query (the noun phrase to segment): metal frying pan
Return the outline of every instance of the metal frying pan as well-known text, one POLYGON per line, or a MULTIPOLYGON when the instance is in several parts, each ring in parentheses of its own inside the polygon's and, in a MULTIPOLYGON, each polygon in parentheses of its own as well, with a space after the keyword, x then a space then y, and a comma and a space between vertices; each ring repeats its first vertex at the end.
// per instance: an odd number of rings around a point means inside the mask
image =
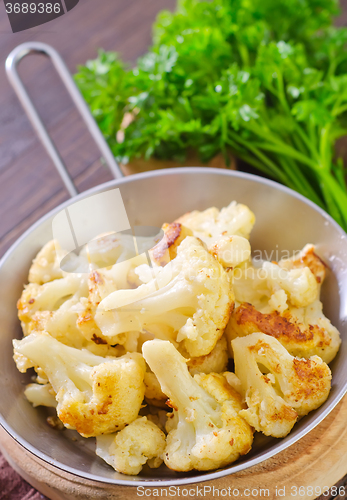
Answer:
POLYGON ((257 464, 283 450, 301 438, 317 425, 334 407, 347 391, 347 241, 345 232, 322 210, 302 196, 279 184, 259 177, 237 172, 196 167, 162 170, 121 178, 120 170, 62 60, 53 48, 40 43, 22 44, 10 54, 7 63, 9 77, 47 150, 58 169, 71 195, 77 193, 57 152, 31 102, 16 72, 16 65, 28 53, 37 52, 49 55, 63 80, 116 179, 78 195, 55 209, 36 223, 13 245, 0 262, 0 423, 13 438, 38 458, 75 475, 101 482, 137 486, 164 486, 200 482, 233 473, 257 464), (23 395, 24 384, 29 378, 18 372, 12 359, 12 339, 22 336, 16 313, 16 302, 27 279, 28 270, 35 254, 52 236, 52 220, 59 211, 81 199, 119 187, 131 225, 160 225, 165 221, 171 221, 183 213, 195 209, 204 209, 211 206, 223 207, 234 199, 249 206, 257 218, 251 239, 252 249, 271 255, 271 251, 296 251, 308 243, 314 243, 320 256, 329 264, 331 271, 323 287, 324 311, 341 333, 343 341, 339 354, 331 364, 333 375, 332 390, 325 404, 298 422, 287 438, 277 439, 257 435, 252 451, 241 460, 221 470, 208 472, 175 473, 163 466, 156 470, 144 468, 140 476, 132 477, 116 473, 94 454, 94 439, 83 440, 72 431, 57 432, 45 424, 46 410, 42 408, 33 408, 23 395))

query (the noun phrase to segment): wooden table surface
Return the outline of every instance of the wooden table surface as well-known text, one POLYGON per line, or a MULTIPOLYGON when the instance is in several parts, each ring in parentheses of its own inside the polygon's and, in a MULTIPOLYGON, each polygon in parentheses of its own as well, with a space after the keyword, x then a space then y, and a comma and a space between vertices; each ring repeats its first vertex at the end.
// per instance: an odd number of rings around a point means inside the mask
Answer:
MULTIPOLYGON (((38 140, 15 95, 7 80, 4 69, 5 60, 10 51, 20 43, 33 40, 52 44, 62 55, 72 73, 78 65, 96 56, 98 47, 119 52, 123 59, 131 63, 147 50, 151 40, 151 26, 158 11, 165 8, 173 10, 177 1, 173 0, 82 0, 72 11, 48 24, 19 33, 12 34, 2 1, 0 6, 0 257, 20 235, 44 214, 68 198, 68 194, 44 149, 38 140)), ((99 160, 99 153, 52 68, 45 58, 37 56, 24 61, 21 67, 21 73, 47 127, 59 149, 80 192, 111 179, 111 175, 99 160)), ((344 11, 337 24, 347 25, 347 0, 340 0, 344 11)))
MULTIPOLYGON (((0 3, 0 193, 0 256, 29 227, 44 214, 68 198, 68 194, 45 151, 36 136, 15 94, 7 80, 4 69, 5 60, 10 51, 20 43, 33 40, 51 44, 60 52, 71 72, 75 72, 77 65, 82 64, 88 59, 96 57, 98 48, 118 51, 126 61, 133 62, 145 52, 151 42, 151 27, 158 11, 165 8, 174 10, 176 0, 80 0, 79 4, 67 14, 43 26, 18 33, 12 34, 3 4, 0 3)), ((98 151, 67 95, 54 70, 44 57, 33 56, 21 63, 21 73, 48 129, 57 145, 80 192, 112 178, 106 168, 100 164, 98 151)))

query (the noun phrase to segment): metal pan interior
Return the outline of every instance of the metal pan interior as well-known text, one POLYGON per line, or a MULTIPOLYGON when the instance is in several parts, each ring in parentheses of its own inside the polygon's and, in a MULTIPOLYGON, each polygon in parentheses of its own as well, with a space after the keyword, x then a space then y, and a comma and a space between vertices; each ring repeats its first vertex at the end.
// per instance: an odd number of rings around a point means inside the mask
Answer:
POLYGON ((26 282, 31 261, 38 251, 52 236, 51 220, 62 208, 77 200, 71 200, 45 216, 20 238, 6 254, 0 264, 0 423, 18 442, 38 457, 62 469, 83 477, 109 483, 134 485, 161 486, 198 482, 233 473, 256 464, 285 449, 306 434, 326 416, 347 391, 347 334, 345 321, 347 313, 347 235, 327 214, 298 194, 276 183, 251 175, 236 172, 193 167, 150 172, 108 183, 81 194, 80 198, 116 187, 120 189, 131 225, 159 225, 173 220, 185 212, 196 209, 202 210, 212 206, 221 208, 234 200, 249 206, 256 216, 256 223, 251 236, 251 248, 271 255, 271 251, 299 250, 307 243, 316 244, 318 253, 332 269, 323 287, 323 301, 325 313, 341 333, 343 341, 339 353, 331 365, 333 376, 332 390, 326 403, 320 408, 299 421, 289 435, 283 439, 266 438, 260 435, 256 437, 252 451, 240 461, 222 470, 207 472, 176 473, 163 466, 155 470, 145 467, 139 476, 133 477, 116 473, 94 453, 95 440, 79 438, 74 431, 57 432, 44 423, 48 411, 41 408, 34 409, 22 394, 29 377, 18 372, 12 359, 12 339, 22 336, 16 313, 16 303, 26 282))

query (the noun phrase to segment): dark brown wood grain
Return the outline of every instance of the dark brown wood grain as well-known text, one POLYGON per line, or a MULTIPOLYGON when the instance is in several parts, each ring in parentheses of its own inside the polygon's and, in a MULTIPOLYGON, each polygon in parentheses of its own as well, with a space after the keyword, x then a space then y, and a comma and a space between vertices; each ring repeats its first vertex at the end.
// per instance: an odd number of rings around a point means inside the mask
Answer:
POLYGON ((331 491, 332 494, 328 496, 324 495, 320 496, 317 500, 345 500, 347 497, 347 474, 342 480, 335 485, 336 487, 336 492, 335 494, 335 490, 331 491))
MULTIPOLYGON (((66 15, 40 27, 12 34, 2 1, 0 5, 0 255, 29 227, 45 213, 67 199, 68 195, 48 156, 39 142, 14 93, 7 80, 4 69, 5 60, 10 51, 20 43, 35 40, 51 44, 60 52, 72 73, 78 65, 96 56, 98 47, 119 52, 126 61, 133 62, 146 51, 151 41, 151 27, 157 13, 163 8, 174 9, 175 0, 81 0, 78 6, 66 15)), ((54 70, 44 57, 34 56, 21 64, 20 72, 41 115, 61 153, 80 191, 111 179, 111 175, 99 161, 99 153, 65 91, 54 70)))

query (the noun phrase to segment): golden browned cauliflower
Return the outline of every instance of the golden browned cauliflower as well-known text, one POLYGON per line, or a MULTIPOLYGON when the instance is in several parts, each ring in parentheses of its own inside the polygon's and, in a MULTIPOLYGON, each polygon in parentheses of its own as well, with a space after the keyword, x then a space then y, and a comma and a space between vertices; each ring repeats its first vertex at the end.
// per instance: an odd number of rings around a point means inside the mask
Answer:
POLYGON ((40 285, 36 283, 30 283, 25 287, 17 304, 19 318, 25 335, 30 333, 35 330, 40 330, 47 329, 48 325, 53 335, 60 339, 65 336, 73 343, 77 342, 76 346, 77 348, 80 337, 75 327, 77 314, 73 312, 72 307, 77 304, 81 297, 86 296, 88 292, 87 280, 83 275, 71 274, 40 285), (70 329, 74 330, 70 336, 70 329), (74 337, 76 332, 77 338, 74 337))
POLYGON ((162 392, 161 387, 154 373, 150 371, 146 371, 144 379, 145 387, 145 398, 148 403, 154 406, 161 408, 167 408, 166 403, 167 399, 168 399, 166 395, 162 392))
POLYGON ((53 280, 63 278, 63 273, 60 267, 60 260, 59 255, 57 252, 57 248, 59 251, 59 245, 57 241, 51 240, 41 249, 33 261, 32 265, 29 271, 29 282, 38 284, 40 285, 53 280))
MULTIPOLYGON (((18 315, 21 321, 24 334, 28 335, 35 331, 46 331, 60 342, 79 349, 86 348, 95 354, 103 356, 110 355, 117 356, 126 352, 121 352, 120 348, 113 348, 100 336, 96 325, 88 337, 79 327, 78 322, 81 311, 83 300, 87 301, 88 289, 88 280, 85 275, 75 274, 65 274, 63 278, 58 278, 53 281, 39 285, 35 283, 30 283, 26 286, 18 303, 18 315)), ((87 319, 92 323, 93 317, 91 313, 87 319)))
POLYGON ((164 235, 161 241, 150 250, 150 255, 153 262, 158 265, 162 266, 166 265, 169 261, 173 260, 177 255, 177 249, 180 244, 186 236, 192 236, 193 232, 189 229, 181 224, 177 222, 171 223, 165 223, 162 228, 164 235))
POLYGON ((215 208, 187 213, 172 223, 163 225, 161 232, 154 237, 137 236, 135 240, 131 232, 105 233, 89 242, 77 253, 64 251, 55 240, 48 242, 36 256, 29 271, 29 284, 25 286, 17 305, 24 336, 23 340, 13 340, 14 360, 20 373, 32 368, 36 371, 35 383, 27 384, 24 394, 34 407, 45 406, 57 409, 50 425, 76 430, 84 437, 97 437, 97 455, 122 474, 137 475, 146 464, 154 469, 164 462, 173 471, 211 470, 226 466, 251 451, 254 430, 276 437, 285 437, 300 417, 319 407, 327 399, 331 385, 331 373, 327 364, 335 357, 341 342, 339 332, 323 314, 320 291, 328 269, 311 244, 292 257, 269 262, 252 258, 249 237, 255 221, 254 213, 247 207, 234 201, 220 210, 215 208), (235 373, 227 372, 229 354, 235 361, 235 373))
POLYGON ((209 354, 205 356, 195 357, 190 357, 187 361, 187 365, 190 373, 193 375, 200 373, 205 373, 205 374, 213 372, 216 373, 221 373, 225 371, 227 367, 228 361, 228 354, 227 341, 224 335, 217 343, 213 350, 209 354))
POLYGON ((182 224, 191 230, 195 236, 199 238, 206 243, 209 248, 223 236, 230 236, 237 235, 249 239, 250 234, 255 222, 255 216, 247 206, 232 201, 228 206, 220 210, 215 207, 208 208, 207 210, 201 212, 197 210, 185 214, 175 221, 182 224))
POLYGON ((253 438, 253 434, 250 426, 239 415, 242 405, 241 397, 227 382, 223 375, 214 373, 191 376, 187 368, 186 361, 170 342, 161 340, 154 340, 143 343, 143 354, 146 361, 159 380, 162 390, 170 399, 169 405, 174 409, 167 427, 168 432, 167 443, 164 453, 164 461, 167 466, 175 471, 208 470, 226 466, 250 451, 253 438))
POLYGON ((322 284, 325 278, 328 267, 320 258, 316 253, 315 245, 309 244, 303 248, 301 252, 288 259, 282 259, 278 262, 279 266, 285 269, 289 270, 293 269, 298 268, 308 267, 314 275, 317 281, 317 283, 322 284))
POLYGON ((144 253, 125 261, 118 262, 112 266, 102 269, 95 270, 89 273, 88 280, 88 285, 89 293, 87 298, 82 297, 78 305, 75 309, 78 312, 77 327, 83 336, 89 341, 99 345, 113 345, 118 344, 124 346, 124 350, 133 352, 137 350, 137 342, 140 332, 127 332, 120 335, 117 331, 117 318, 112 311, 106 311, 98 309, 100 302, 114 291, 119 290, 124 290, 135 287, 141 284, 140 279, 136 286, 133 279, 129 275, 137 266, 147 263, 147 258, 144 253))
POLYGON ((304 307, 316 300, 319 294, 319 287, 315 277, 308 267, 296 268, 289 270, 281 267, 276 263, 265 261, 262 266, 268 285, 272 290, 274 292, 279 289, 285 292, 291 304, 297 307, 304 307))
POLYGON ((145 363, 140 353, 130 353, 118 358, 105 358, 97 356, 86 350, 80 350, 62 344, 45 332, 35 332, 20 340, 13 340, 15 356, 19 358, 18 369, 23 372, 30 367, 39 367, 45 372, 56 395, 58 416, 67 428, 76 429, 82 436, 87 437, 113 432, 122 428, 133 421, 138 415, 144 397, 145 387, 143 382, 145 371, 145 363), (27 365, 23 366, 23 358, 28 360, 27 365))
POLYGON ((234 268, 245 262, 249 260, 251 253, 251 249, 249 241, 245 238, 241 236, 235 235, 230 236, 224 235, 219 238, 209 249, 210 253, 226 268, 230 267, 234 268))
POLYGON ((303 416, 322 405, 329 395, 331 384, 331 373, 329 367, 317 356, 313 356, 308 359, 299 359, 290 355, 277 339, 262 333, 254 333, 245 337, 237 338, 232 341, 235 363, 235 372, 241 383, 241 390, 249 409, 240 411, 240 416, 244 418, 251 426, 269 436, 284 437, 289 433, 297 420, 298 416, 303 416))
POLYGON ((56 408, 57 404, 55 391, 53 389, 50 383, 41 384, 37 383, 31 383, 26 386, 24 393, 26 397, 34 407, 39 406, 43 406, 56 408))
MULTIPOLYGON (((75 308, 75 310, 78 314, 76 321, 76 327, 83 336, 86 339, 99 345, 109 345, 119 344, 121 339, 116 335, 113 339, 112 335, 104 336, 95 320, 95 316, 96 310, 102 299, 118 288, 111 280, 107 278, 105 271, 101 270, 93 270, 88 277, 88 285, 89 293, 88 298, 83 297, 75 308)), ((112 327, 114 320, 112 312, 107 313, 109 314, 104 313, 103 320, 108 322, 112 327)))
MULTIPOLYGON (((98 314, 112 312, 115 319, 112 332, 121 336, 128 332, 147 331, 162 339, 168 339, 176 344, 181 343, 190 356, 202 356, 210 353, 221 336, 229 319, 233 304, 233 294, 228 274, 223 268, 207 251, 199 240, 188 235, 177 248, 177 257, 164 267, 158 267, 155 271, 155 277, 134 290, 118 290, 105 297, 99 305, 94 321, 98 322, 98 314)), ((105 330, 102 334, 106 336, 110 333, 105 330)))
POLYGON ((320 288, 315 276, 308 267, 296 267, 291 269, 287 269, 274 262, 260 261, 249 261, 244 263, 235 270, 233 274, 233 283, 236 302, 240 303, 245 302, 249 302, 259 309, 268 306, 268 310, 275 309, 277 302, 281 311, 286 309, 289 302, 292 306, 299 307, 304 307, 310 304, 319 298, 320 288))
POLYGON ((249 259, 251 251, 248 240, 255 221, 254 214, 244 205, 231 202, 229 206, 225 207, 220 210, 214 207, 201 212, 195 211, 186 214, 175 221, 182 224, 193 232, 193 235, 201 239, 206 245, 210 253, 226 268, 236 267, 249 259))
POLYGON ((122 430, 114 434, 103 435, 97 437, 97 441, 96 454, 104 460, 116 470, 124 474, 133 475, 137 475, 142 469, 143 465, 147 463, 152 468, 158 468, 163 461, 163 454, 166 444, 164 432, 161 431, 158 426, 144 416, 139 417, 122 430))
POLYGON ((229 341, 239 336, 243 336, 256 332, 262 332, 277 338, 292 356, 307 357, 318 354, 326 363, 330 363, 338 351, 341 343, 339 332, 323 314, 322 304, 319 298, 320 292, 320 286, 325 277, 326 267, 319 257, 315 253, 313 245, 307 245, 299 254, 289 259, 284 259, 276 263, 263 262, 260 266, 254 265, 250 262, 241 266, 235 275, 233 281, 236 305, 226 329, 226 335, 229 341))
MULTIPOLYGON (((136 350, 136 342, 131 335, 123 338, 129 342, 122 351, 118 352, 110 346, 120 342, 113 342, 112 333, 105 339, 94 319, 95 310, 102 299, 116 289, 138 286, 141 282, 136 285, 129 279, 129 272, 138 265, 148 262, 147 256, 143 253, 134 257, 134 240, 132 235, 107 234, 92 241, 83 247, 79 255, 69 254, 69 260, 64 266, 65 272, 60 269, 61 260, 68 253, 60 249, 59 244, 54 241, 47 243, 34 260, 29 273, 29 283, 25 288, 18 303, 18 314, 25 336, 34 331, 47 331, 64 344, 78 348, 86 348, 98 355, 115 355, 124 354, 126 350, 136 350), (94 269, 99 266, 103 269, 94 269)), ((111 313, 103 315, 100 319, 104 329, 109 329, 115 321, 111 313)), ((139 252, 148 243, 148 239, 141 237, 137 240, 139 252)))
POLYGON ((18 311, 18 315, 25 330, 25 325, 31 321, 36 312, 47 311, 56 311, 68 297, 78 299, 83 296, 87 296, 88 292, 87 280, 84 276, 76 274, 70 274, 62 278, 40 285, 36 283, 30 283, 25 287, 17 304, 18 311))
POLYGON ((281 314, 275 310, 269 313, 262 313, 250 304, 244 303, 237 307, 233 312, 226 330, 226 335, 230 341, 237 337, 245 336, 255 332, 262 332, 275 338, 286 348, 291 355, 301 357, 307 358, 314 355, 320 356, 324 362, 330 363, 337 353, 341 343, 340 335, 338 331, 324 315, 322 309, 322 304, 318 299, 306 307, 302 308, 289 307, 281 314))

